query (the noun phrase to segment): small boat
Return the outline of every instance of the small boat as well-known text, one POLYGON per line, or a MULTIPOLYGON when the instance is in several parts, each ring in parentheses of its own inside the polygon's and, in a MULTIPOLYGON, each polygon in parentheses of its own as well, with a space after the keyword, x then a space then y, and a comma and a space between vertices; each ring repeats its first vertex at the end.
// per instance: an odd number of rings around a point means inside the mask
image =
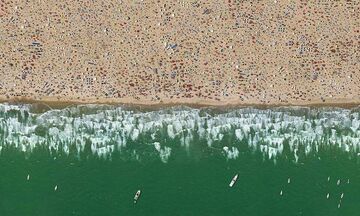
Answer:
POLYGON ((137 203, 138 198, 139 199, 141 192, 141 190, 138 190, 135 195, 134 198, 134 203, 137 203))
POLYGON ((233 186, 236 182, 238 178, 238 174, 236 174, 231 181, 229 185, 230 187, 234 187, 233 186))

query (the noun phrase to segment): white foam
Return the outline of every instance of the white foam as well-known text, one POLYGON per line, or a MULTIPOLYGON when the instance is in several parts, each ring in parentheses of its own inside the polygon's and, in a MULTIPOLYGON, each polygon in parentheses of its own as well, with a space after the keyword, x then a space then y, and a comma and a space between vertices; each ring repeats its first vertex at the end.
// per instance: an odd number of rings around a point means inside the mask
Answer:
POLYGON ((168 125, 167 128, 167 132, 169 137, 173 139, 175 138, 175 135, 173 125, 168 125))
POLYGON ((229 159, 235 159, 239 156, 239 152, 237 148, 236 147, 232 147, 230 148, 226 146, 224 146, 223 149, 228 160, 229 159))
MULTIPOLYGON (((39 145, 45 145, 52 151, 61 151, 69 155, 75 149, 77 154, 85 149, 85 145, 89 140, 91 150, 94 154, 102 157, 113 153, 115 144, 118 148, 130 148, 127 144, 129 140, 136 143, 141 136, 145 139, 156 141, 157 137, 162 137, 164 133, 175 142, 187 148, 197 139, 204 140, 208 146, 217 145, 223 145, 221 141, 229 138, 236 145, 243 141, 254 151, 261 151, 267 158, 274 159, 283 152, 285 143, 287 143, 297 162, 303 155, 307 156, 319 150, 319 146, 331 145, 345 152, 355 155, 360 152, 360 126, 359 113, 344 109, 325 110, 307 110, 305 115, 318 117, 306 117, 302 114, 296 114, 296 108, 287 108, 283 110, 261 110, 250 108, 240 109, 226 113, 210 115, 198 109, 185 108, 181 109, 176 108, 149 112, 138 112, 126 110, 120 107, 106 106, 75 106, 59 110, 50 110, 44 113, 32 113, 29 105, 14 105, 0 104, 0 141, 0 149, 7 145, 11 145, 23 152, 30 152, 39 145), (38 133, 42 126, 45 131, 38 133), (18 112, 18 115, 14 115, 9 112, 18 112), (25 121, 25 112, 29 119, 25 121), (74 149, 70 146, 75 145, 74 149)), ((165 161, 172 150, 168 146, 157 150, 165 161)), ((231 147, 224 151, 228 158, 236 157, 237 147, 231 147)))
POLYGON ((161 148, 160 144, 161 143, 157 142, 152 143, 154 144, 155 149, 159 152, 160 152, 161 148))
POLYGON ((137 140, 138 137, 140 132, 139 130, 135 128, 132 132, 131 137, 131 138, 133 141, 137 140))
POLYGON ((161 150, 161 146, 159 142, 154 142, 153 144, 156 150, 157 151, 159 152, 159 156, 161 160, 163 163, 167 163, 169 158, 171 154, 171 149, 170 147, 166 147, 166 146, 162 149, 161 150))
POLYGON ((235 136, 240 140, 242 140, 244 136, 243 137, 242 130, 240 129, 236 129, 235 132, 235 136))

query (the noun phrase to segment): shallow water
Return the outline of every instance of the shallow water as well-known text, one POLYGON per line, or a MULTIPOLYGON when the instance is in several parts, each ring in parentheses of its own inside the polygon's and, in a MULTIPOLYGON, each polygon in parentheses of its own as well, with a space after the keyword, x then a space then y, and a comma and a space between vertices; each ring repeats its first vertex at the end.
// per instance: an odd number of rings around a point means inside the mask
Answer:
POLYGON ((223 111, 180 107, 149 111, 115 106, 93 105, 79 105, 55 110, 43 109, 33 105, 16 105, 0 104, 0 215, 192 215, 357 215, 360 209, 357 204, 360 200, 359 140, 360 130, 359 109, 285 107, 262 110, 252 108, 234 109, 223 111), (139 188, 143 192, 137 204, 133 204, 133 195, 139 188), (233 189, 228 186, 231 179, 238 172, 239 178, 233 189))

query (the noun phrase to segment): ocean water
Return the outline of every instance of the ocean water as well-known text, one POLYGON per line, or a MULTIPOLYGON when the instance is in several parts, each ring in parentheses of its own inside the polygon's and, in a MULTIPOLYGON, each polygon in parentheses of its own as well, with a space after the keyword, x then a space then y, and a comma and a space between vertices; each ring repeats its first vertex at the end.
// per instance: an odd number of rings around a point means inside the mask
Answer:
POLYGON ((86 216, 129 215, 315 215, 360 215, 360 109, 285 107, 267 109, 247 108, 235 108, 222 109, 178 107, 157 109, 148 109, 119 106, 97 105, 76 105, 55 109, 39 104, 28 104, 18 105, 0 104, 0 216, 53 216, 82 215, 86 216), (139 189, 143 192, 136 205, 133 201, 134 193, 139 189), (236 184, 230 189, 229 184, 235 174, 240 174, 236 184))

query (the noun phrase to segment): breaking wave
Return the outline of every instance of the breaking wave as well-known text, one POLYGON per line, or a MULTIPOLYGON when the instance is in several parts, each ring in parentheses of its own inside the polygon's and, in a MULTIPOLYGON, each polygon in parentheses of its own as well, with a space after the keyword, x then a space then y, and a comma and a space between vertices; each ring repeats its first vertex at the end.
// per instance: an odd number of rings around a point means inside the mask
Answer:
POLYGON ((303 108, 293 107, 268 109, 244 108, 222 112, 209 109, 196 109, 184 107, 178 107, 152 111, 141 111, 124 107, 101 105, 81 105, 60 109, 52 109, 42 112, 36 111, 32 105, 18 105, 0 104, 0 152, 7 148, 14 148, 28 155, 36 148, 44 148, 52 154, 80 155, 85 152, 101 157, 109 157, 116 152, 130 155, 136 159, 141 159, 145 155, 155 155, 165 164, 175 153, 174 148, 189 151, 193 145, 202 145, 206 148, 213 149, 220 151, 222 156, 228 159, 236 159, 241 156, 241 152, 261 152, 265 159, 275 159, 285 153, 296 162, 302 157, 319 152, 320 149, 337 149, 354 156, 358 155, 360 144, 360 118, 358 109, 319 108, 303 108))

